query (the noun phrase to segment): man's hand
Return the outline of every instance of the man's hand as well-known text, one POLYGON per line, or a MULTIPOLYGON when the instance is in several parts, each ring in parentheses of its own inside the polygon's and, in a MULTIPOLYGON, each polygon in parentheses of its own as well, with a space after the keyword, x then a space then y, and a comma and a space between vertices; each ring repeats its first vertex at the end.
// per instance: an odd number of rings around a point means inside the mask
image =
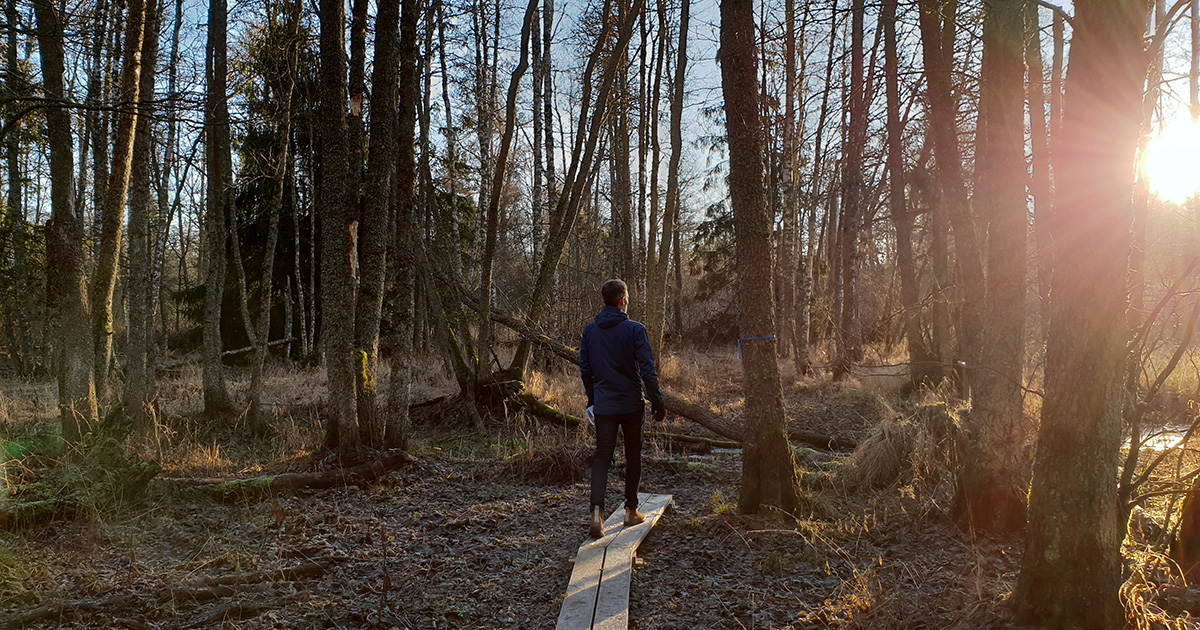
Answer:
POLYGON ((659 422, 665 419, 665 415, 666 411, 662 406, 653 408, 652 415, 654 421, 659 422))

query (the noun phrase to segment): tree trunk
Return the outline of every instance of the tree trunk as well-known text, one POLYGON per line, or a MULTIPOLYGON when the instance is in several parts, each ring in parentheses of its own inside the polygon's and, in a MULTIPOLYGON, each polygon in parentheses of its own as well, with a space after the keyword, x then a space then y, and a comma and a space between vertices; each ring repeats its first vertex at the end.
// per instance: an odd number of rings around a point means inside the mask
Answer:
MULTIPOLYGON (((248 422, 252 433, 258 436, 265 436, 269 430, 268 418, 261 408, 262 378, 269 340, 273 289, 275 255, 281 217, 288 187, 291 135, 291 121, 293 114, 294 77, 298 66, 300 5, 299 0, 295 0, 286 6, 284 41, 288 44, 282 52, 285 57, 285 76, 273 78, 278 86, 275 95, 277 111, 275 124, 277 137, 275 178, 277 188, 274 193, 269 211, 267 240, 262 249, 263 260, 259 288, 260 296, 255 347, 249 394, 248 422)), ((284 338, 292 336, 290 325, 284 326, 284 338)), ((274 18, 268 28, 278 28, 278 20, 274 18)), ((284 297, 284 303, 290 303, 290 289, 284 297)))
POLYGON ((842 215, 838 227, 838 260, 840 286, 833 287, 840 295, 840 316, 837 321, 838 340, 833 372, 835 380, 847 376, 853 363, 862 357, 862 343, 856 300, 859 230, 865 207, 863 176, 863 151, 866 138, 867 112, 869 105, 866 99, 863 77, 863 37, 865 9, 865 0, 853 0, 851 12, 852 22, 850 76, 848 100, 849 123, 841 167, 842 215))
MULTIPOLYGON (((354 201, 353 218, 359 219, 360 190, 363 165, 362 154, 364 143, 363 134, 364 130, 363 115, 366 88, 365 77, 368 0, 352 0, 351 6, 349 72, 348 84, 349 98, 349 110, 347 118, 347 140, 349 148, 349 185, 354 201)), ((360 224, 360 232, 366 227, 360 224)))
MULTIPOLYGON (((74 163, 70 113, 66 108, 52 107, 46 110, 47 139, 50 151, 51 197, 52 215, 47 227, 47 277, 56 279, 47 283, 47 309, 51 316, 47 338, 57 343, 54 363, 58 378, 59 405, 62 435, 68 442, 78 441, 97 419, 97 405, 92 374, 92 347, 86 323, 88 319, 87 295, 83 271, 83 223, 74 198, 74 163)), ((44 90, 49 99, 64 99, 64 25, 52 0, 34 0, 37 23, 37 36, 44 90)))
MULTIPOLYGON (((585 197, 594 159, 617 69, 614 64, 609 64, 602 76, 594 105, 591 100, 591 83, 584 83, 580 106, 580 112, 572 155, 572 161, 564 181, 563 194, 558 198, 544 255, 529 303, 527 320, 536 326, 548 304, 548 298, 563 250, 573 230, 578 211, 585 197)), ((625 21, 618 26, 617 38, 610 50, 606 46, 609 28, 604 29, 587 61, 584 76, 592 76, 602 52, 620 52, 627 48, 632 32, 635 18, 643 9, 645 0, 636 0, 625 21)), ((512 366, 523 370, 528 360, 530 344, 522 340, 515 351, 512 366)))
POLYGON ((92 329, 94 352, 94 374, 97 397, 102 401, 108 399, 108 382, 111 363, 113 326, 112 305, 121 247, 124 211, 132 161, 134 136, 138 118, 135 104, 138 100, 146 7, 145 0, 127 0, 121 83, 116 98, 122 109, 118 114, 117 131, 113 147, 112 165, 101 210, 101 230, 96 272, 92 287, 92 329))
MULTIPOLYGON (((611 155, 613 167, 611 198, 611 212, 613 224, 612 237, 613 261, 611 265, 613 277, 632 281, 634 275, 633 244, 633 234, 630 157, 629 118, 630 101, 628 74, 625 69, 627 65, 627 56, 623 50, 621 55, 610 58, 609 62, 618 64, 612 114, 614 122, 610 128, 611 155)), ((624 22, 629 9, 629 0, 618 0, 618 22, 624 22)))
POLYGON ((134 157, 129 184, 129 241, 128 245, 129 271, 127 297, 129 321, 125 383, 123 397, 124 410, 142 427, 149 426, 151 406, 156 394, 156 387, 152 348, 154 343, 154 287, 152 273, 154 268, 153 225, 151 219, 152 206, 150 196, 153 129, 152 115, 155 96, 155 72, 158 53, 161 12, 157 0, 147 0, 142 63, 137 111, 139 119, 132 148, 134 157))
POLYGON ((318 201, 321 223, 321 333, 327 369, 329 414, 325 444, 346 456, 358 450, 361 438, 357 421, 354 364, 354 345, 355 297, 358 225, 356 219, 357 186, 350 170, 350 150, 347 134, 347 86, 344 23, 345 12, 342 0, 320 0, 320 72, 321 98, 319 114, 322 121, 319 134, 323 169, 318 201))
MULTIPOLYGON (((15 304, 16 351, 18 369, 23 374, 30 374, 34 364, 31 323, 29 307, 30 300, 29 273, 27 247, 27 223, 24 210, 22 177, 20 167, 21 144, 17 134, 9 133, 6 139, 5 149, 8 180, 7 209, 10 225, 10 243, 13 259, 13 286, 18 288, 15 304)), ((16 0, 7 0, 6 5, 6 18, 10 26, 7 31, 6 65, 7 75, 5 85, 11 96, 15 96, 24 92, 18 82, 19 73, 16 35, 18 22, 16 0)))
POLYGON ((957 130, 957 107, 952 90, 955 2, 949 3, 947 11, 943 11, 942 0, 918 0, 919 18, 929 106, 929 119, 940 194, 939 208, 949 220, 954 236, 957 272, 957 285, 961 287, 963 297, 957 329, 959 358, 973 370, 978 361, 985 296, 984 275, 976 229, 970 213, 957 130))
POLYGON ((649 302, 646 323, 654 356, 660 360, 665 326, 667 283, 670 255, 679 203, 679 170, 683 148, 682 133, 682 117, 684 94, 684 80, 687 62, 687 41, 690 0, 682 0, 675 74, 672 84, 670 123, 671 149, 668 165, 668 178, 665 205, 662 215, 662 236, 659 244, 657 261, 654 261, 652 281, 647 289, 649 302))
POLYGON ((983 532, 1007 532, 1019 530, 1025 524, 1025 463, 1026 423, 1023 410, 1024 327, 1027 225, 1024 143, 1024 81, 1023 0, 989 0, 985 5, 983 40, 984 44, 980 104, 983 138, 977 151, 977 170, 981 172, 976 197, 980 215, 988 221, 986 344, 981 349, 981 361, 988 373, 974 381, 971 411, 964 416, 965 437, 951 515, 964 527, 983 532))
MULTIPOLYGON (((402 0, 401 7, 398 59, 400 73, 398 80, 398 126, 395 137, 397 144, 396 176, 394 185, 396 222, 393 234, 392 270, 395 280, 395 350, 388 393, 388 412, 384 424, 384 443, 389 447, 407 448, 410 437, 409 410, 411 384, 416 276, 418 271, 416 249, 423 247, 417 240, 416 217, 417 206, 414 191, 416 168, 413 150, 415 113, 417 98, 416 75, 417 52, 416 37, 418 7, 416 0, 402 0)), ((433 315, 437 325, 448 325, 445 314, 436 308, 433 315)), ((467 372, 460 358, 458 366, 467 372)), ((457 345, 453 351, 458 359, 457 345)), ((447 336, 447 344, 454 342, 447 336)))
POLYGON ((784 66, 785 70, 784 111, 780 165, 782 184, 781 233, 779 237, 776 270, 779 300, 777 328, 778 349, 782 357, 794 356, 797 351, 795 306, 796 302, 796 258, 798 238, 798 201, 796 192, 798 169, 798 153, 795 140, 796 114, 796 33, 795 0, 785 0, 784 66))
MULTIPOLYGON (((118 33, 116 12, 106 0, 98 0, 96 10, 98 17, 93 34, 93 71, 89 77, 88 98, 90 105, 97 109, 88 112, 86 117, 87 131, 84 137, 91 136, 92 172, 92 209, 94 218, 98 218, 105 199, 109 169, 109 142, 110 114, 106 107, 111 90, 111 61, 107 55, 115 54, 109 42, 118 33)), ((76 201, 81 217, 85 214, 82 206, 76 201)), ((97 229, 93 231, 97 236, 101 230, 97 229)))
POLYGON ((227 213, 231 210, 233 195, 227 81, 227 0, 211 0, 209 5, 208 24, 207 87, 205 118, 207 173, 207 204, 204 221, 205 299, 202 376, 205 414, 212 417, 229 413, 233 407, 225 383, 221 356, 222 344, 221 328, 223 298, 226 276, 227 213))
POLYGON ((543 106, 544 90, 543 72, 546 72, 542 54, 542 36, 540 23, 531 39, 532 87, 532 114, 533 138, 532 142, 533 178, 531 196, 531 224, 532 232, 531 241, 532 261, 536 266, 544 237, 544 168, 543 164, 544 110, 543 106))
POLYGON ((1028 532, 1022 567, 1014 597, 1019 622, 1048 627, 1119 628, 1126 622, 1118 593, 1121 582, 1120 534, 1114 488, 1121 437, 1122 376, 1124 367, 1126 290, 1122 282, 1096 283, 1094 279, 1125 277, 1129 244, 1129 214, 1141 95, 1146 69, 1141 47, 1147 12, 1145 0, 1100 0, 1076 5, 1067 103, 1057 157, 1057 201, 1054 221, 1055 269, 1052 279, 1053 313, 1047 350, 1046 389, 1029 500, 1028 532))
POLYGON ((653 344, 651 316, 653 309, 655 278, 657 259, 658 235, 661 212, 659 182, 661 159, 660 127, 658 123, 664 61, 667 54, 667 14, 665 0, 657 0, 657 10, 659 31, 658 42, 652 63, 653 69, 653 86, 646 106, 649 111, 649 137, 648 141, 650 154, 649 212, 647 242, 645 247, 644 280, 644 290, 641 298, 644 304, 643 315, 648 326, 648 334, 653 344))
POLYGON ((912 247, 912 227, 913 219, 908 210, 908 202, 905 195, 905 179, 903 159, 903 125, 900 119, 899 73, 896 28, 897 0, 884 0, 881 19, 884 32, 886 97, 887 101, 887 163, 889 182, 889 206, 896 233, 896 263, 900 280, 904 327, 909 356, 911 384, 915 387, 934 380, 936 368, 925 345, 920 325, 919 287, 912 247))
MULTIPOLYGON (((823 92, 814 142, 814 155, 812 172, 809 187, 813 191, 807 212, 806 248, 797 272, 801 280, 798 288, 797 341, 796 352, 793 357, 797 374, 808 375, 812 373, 811 357, 809 347, 812 340, 812 308, 818 255, 816 217, 822 195, 816 193, 822 189, 822 166, 824 162, 823 137, 829 110, 829 100, 834 62, 835 43, 839 40, 830 33, 826 62, 826 71, 824 81, 826 88, 823 92)), ((838 2, 834 0, 831 7, 832 14, 836 15, 838 2)))
POLYGON ((245 268, 240 244, 241 238, 237 204, 231 204, 227 213, 229 234, 230 255, 233 260, 238 292, 237 301, 244 331, 250 346, 257 346, 256 326, 250 313, 245 268))
MULTIPOLYGON (((739 332, 742 337, 759 337, 775 331, 771 265, 771 220, 763 203, 763 159, 757 83, 755 29, 752 0, 723 0, 721 4, 721 71, 730 159, 730 199, 735 221, 736 261, 739 290, 739 332)), ((787 512, 795 510, 798 502, 796 469, 785 429, 782 391, 774 343, 768 340, 743 341, 742 354, 747 424, 744 440, 742 483, 738 509, 744 513, 756 513, 764 503, 777 505, 787 512)))
POLYGON ((1051 251, 1052 247, 1049 236, 1050 217, 1053 212, 1053 201, 1050 174, 1049 137, 1046 119, 1046 101, 1044 71, 1037 3, 1027 2, 1025 6, 1025 55, 1032 155, 1032 176, 1030 184, 1030 192, 1034 200, 1034 227, 1036 274, 1041 329, 1043 338, 1048 327, 1050 310, 1049 280, 1052 269, 1051 251))
POLYGON ((400 0, 386 0, 380 2, 375 22, 375 57, 373 65, 370 130, 370 147, 364 191, 364 205, 360 225, 362 270, 355 314, 355 348, 365 354, 362 369, 356 369, 357 413, 364 443, 376 449, 383 445, 384 431, 379 409, 376 373, 378 368, 380 328, 386 272, 387 245, 394 232, 393 219, 390 214, 391 193, 396 167, 399 74, 400 0))

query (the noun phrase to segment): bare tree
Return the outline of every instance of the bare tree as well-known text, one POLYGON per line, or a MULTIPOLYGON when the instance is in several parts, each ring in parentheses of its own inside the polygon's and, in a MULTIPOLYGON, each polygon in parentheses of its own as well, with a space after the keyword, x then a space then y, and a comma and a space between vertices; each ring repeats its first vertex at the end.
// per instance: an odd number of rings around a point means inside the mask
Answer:
POLYGON ((1015 531, 1023 527, 1026 489, 1024 448, 1028 431, 1023 411, 1024 330, 1027 223, 1024 140, 1024 49, 1023 0, 990 0, 985 3, 984 40, 979 126, 976 161, 979 180, 975 197, 979 215, 988 222, 987 299, 984 335, 988 342, 980 348, 981 365, 989 371, 973 381, 971 412, 964 416, 965 438, 952 513, 959 522, 979 531, 1015 531))
POLYGON ((1057 192, 1054 223, 1055 268, 1052 280, 1053 309, 1047 351, 1045 395, 1029 500, 1026 547, 1014 599, 1020 622, 1050 627, 1114 628, 1126 623, 1118 592, 1121 583, 1120 528, 1113 484, 1121 441, 1122 381, 1126 350, 1125 320, 1126 290, 1123 283, 1096 283, 1095 278, 1125 277, 1129 245, 1129 216, 1142 87, 1147 73, 1142 41, 1148 9, 1145 0, 1099 0, 1077 4, 1061 140, 1055 155, 1057 192))
POLYGON ((862 343, 857 312, 857 280, 859 224, 865 212, 863 173, 863 152, 866 136, 867 113, 868 105, 863 77, 864 68, 863 37, 865 9, 864 0, 853 0, 851 9, 850 80, 848 87, 848 106, 849 120, 840 169, 841 180, 842 212, 838 225, 838 257, 839 281, 832 286, 839 297, 840 308, 837 323, 837 351, 833 373, 835 379, 848 376, 852 363, 861 358, 862 343))
POLYGON ((668 163, 668 177, 665 207, 662 214, 662 236, 659 244, 657 261, 653 261, 651 280, 647 288, 648 310, 646 323, 654 356, 661 358, 662 346, 666 320, 665 313, 670 255, 679 211, 679 171, 683 148, 682 133, 682 118, 687 57, 687 41, 690 0, 681 0, 681 9, 675 73, 672 85, 670 121, 671 153, 668 163))
MULTIPOLYGON (((5 152, 8 181, 7 208, 10 225, 10 243, 13 259, 13 284, 17 287, 27 287, 29 281, 28 254, 26 239, 27 224, 23 201, 23 185, 20 164, 21 144, 16 133, 8 133, 5 144, 5 152)), ((6 0, 5 13, 9 27, 6 34, 5 64, 6 70, 5 87, 11 97, 15 97, 23 91, 21 84, 21 72, 18 64, 17 35, 18 14, 16 0, 6 0)), ((33 366, 33 358, 31 319, 28 300, 17 298, 14 305, 17 343, 16 347, 18 368, 23 373, 29 373, 33 366)))
MULTIPOLYGON (((47 138, 50 150, 51 194, 52 215, 47 226, 47 276, 57 280, 47 283, 47 305, 52 317, 48 338, 56 341, 55 363, 58 380, 60 418, 63 438, 72 442, 79 440, 97 419, 98 415, 92 372, 92 346, 86 323, 88 319, 87 294, 83 271, 83 223, 74 195, 74 163, 70 112, 61 106, 46 109, 47 138)), ((52 0, 34 0, 37 23, 37 35, 44 89, 48 99, 64 100, 64 22, 52 0)))
POLYGON ((486 216, 485 245, 482 262, 481 281, 478 300, 484 314, 479 321, 480 370, 477 374, 477 380, 482 381, 487 371, 483 366, 490 366, 491 320, 486 314, 490 313, 492 304, 493 270, 496 246, 501 195, 503 190, 516 123, 516 107, 520 80, 528 67, 528 55, 529 43, 537 15, 537 0, 529 0, 522 27, 520 55, 518 63, 511 76, 506 101, 505 123, 498 152, 494 164, 495 171, 492 175, 492 183, 488 188, 489 194, 486 216))
POLYGON ((739 511, 755 514, 763 503, 774 504, 789 512, 798 506, 796 467, 785 430, 782 391, 774 342, 766 336, 775 330, 771 265, 771 218, 763 202, 763 156, 758 98, 757 52, 752 0, 723 0, 721 4, 721 71, 730 159, 729 187, 731 204, 735 219, 736 261, 739 290, 739 332, 741 336, 747 423, 743 443, 743 466, 739 511))
POLYGON ((357 185, 351 185, 350 154, 347 133, 347 83, 344 26, 345 11, 342 0, 320 0, 320 54, 321 116, 320 139, 323 169, 319 195, 321 238, 321 298, 322 320, 321 332, 327 370, 329 415, 325 444, 346 455, 357 450, 361 442, 356 410, 356 396, 353 353, 354 347, 355 295, 358 227, 356 218, 357 185))
POLYGON ((153 228, 151 217, 151 157, 154 126, 152 122, 161 15, 157 0, 149 0, 146 5, 139 94, 137 109, 138 122, 132 147, 133 157, 129 181, 128 203, 129 207, 128 246, 129 265, 127 298, 129 321, 125 383, 123 401, 126 413, 131 414, 139 424, 146 424, 150 419, 150 406, 155 397, 156 386, 152 347, 154 342, 154 289, 152 273, 154 265, 153 228))
POLYGON ((206 208, 204 220, 205 298, 202 374, 205 414, 211 416, 228 413, 232 406, 224 378, 221 326, 226 269, 227 216, 231 210, 233 191, 229 120, 227 97, 227 0, 211 0, 209 4, 205 122, 207 175, 206 208))
POLYGON ((126 7, 126 16, 121 81, 117 97, 121 109, 118 114, 117 131, 113 146, 112 164, 100 213, 101 217, 100 243, 96 271, 92 287, 92 330, 95 353, 94 373, 97 395, 101 401, 107 398, 109 373, 112 350, 112 305, 121 245, 125 202, 133 156, 134 133, 138 120, 136 105, 138 99, 146 6, 145 0, 128 0, 126 7))
MULTIPOLYGON (((300 1, 295 0, 282 7, 269 7, 273 11, 282 9, 284 24, 284 71, 282 76, 270 77, 275 85, 275 98, 276 164, 274 176, 276 188, 269 204, 267 240, 262 249, 263 258, 259 288, 260 295, 258 318, 254 337, 255 345, 249 394, 248 420, 252 433, 262 436, 268 432, 269 426, 261 403, 263 370, 267 352, 270 327, 275 255, 281 216, 288 186, 294 91, 300 43, 299 29, 300 1)), ((278 18, 271 18, 268 28, 278 28, 278 18)), ((290 327, 285 327, 285 337, 291 335, 290 327)), ((285 303, 290 303, 290 295, 284 297, 285 303)))

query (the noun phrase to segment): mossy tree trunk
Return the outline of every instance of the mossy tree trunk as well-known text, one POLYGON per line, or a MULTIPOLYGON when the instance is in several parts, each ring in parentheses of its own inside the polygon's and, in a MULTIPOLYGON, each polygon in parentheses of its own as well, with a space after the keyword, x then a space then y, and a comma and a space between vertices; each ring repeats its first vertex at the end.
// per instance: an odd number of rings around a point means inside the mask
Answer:
POLYGON ((1124 283, 1096 280, 1126 277, 1130 241, 1131 194, 1142 90, 1147 71, 1141 45, 1148 11, 1146 0, 1097 0, 1076 4, 1071 61, 1060 142, 1056 142, 1057 192, 1053 233, 1055 270, 1052 279, 1053 309, 1047 351, 1046 390, 1029 501, 1028 536, 1014 599, 1020 622, 1056 628, 1116 628, 1125 625, 1124 612, 1117 593, 1121 583, 1120 531, 1114 485, 1121 438, 1122 376, 1124 370, 1126 290, 1124 283))
POLYGON ((322 168, 318 205, 321 223, 321 328, 327 366, 329 416, 327 420, 326 444, 346 455, 358 449, 361 439, 357 419, 355 379, 353 359, 355 308, 355 286, 358 226, 356 220, 357 186, 351 187, 350 158, 347 134, 347 86, 344 18, 345 8, 342 0, 320 0, 320 53, 321 115, 320 136, 322 168))
MULTIPOLYGON (((387 247, 394 230, 391 204, 397 166, 397 104, 400 68, 398 61, 400 18, 400 0, 383 0, 379 4, 375 22, 375 53, 373 66, 370 126, 370 145, 364 189, 364 206, 360 224, 362 273, 355 314, 356 379, 357 411, 364 443, 377 448, 383 444, 384 431, 379 408, 376 375, 378 365, 380 330, 387 260, 387 247)), ((404 89, 412 89, 410 79, 404 89)), ((411 145, 411 130, 407 137, 411 145)), ((407 367, 395 366, 396 371, 407 367)))
MULTIPOLYGON (((757 59, 753 0, 723 0, 721 4, 721 69, 730 159, 730 199, 735 222, 736 264, 738 281, 740 336, 745 337, 763 336, 775 332, 771 264, 771 218, 763 201, 763 156, 758 98, 757 59)), ((742 349, 747 426, 744 436, 743 467, 739 509, 745 513, 756 513, 765 502, 792 511, 797 505, 797 473, 785 429, 782 391, 774 341, 761 339, 743 342, 742 349)))
MULTIPOLYGON (((409 411, 415 318, 415 295, 417 271, 417 249, 424 246, 417 240, 416 162, 414 152, 414 129, 417 100, 417 32, 418 8, 416 0, 402 0, 399 5, 400 23, 398 58, 400 71, 398 87, 399 126, 397 132, 397 169, 394 188, 396 223, 392 269, 395 278, 394 321, 395 330, 394 357, 389 388, 389 409, 384 421, 384 442, 388 447, 407 448, 410 431, 409 411)), ((430 283, 427 287, 437 326, 449 326, 435 289, 430 283)), ((456 344, 447 335, 444 339, 447 352, 451 352, 462 367, 460 379, 467 374, 456 344)))
MULTIPOLYGON (((51 197, 52 214, 47 227, 47 276, 56 280, 47 284, 47 305, 52 317, 47 337, 57 343, 54 360, 58 378, 59 406, 63 438, 76 442, 97 418, 97 406, 92 373, 92 347, 87 325, 88 319, 87 295, 83 271, 83 231, 82 218, 75 203, 74 163, 70 113, 65 108, 51 107, 46 110, 47 139, 50 151, 51 197)), ((62 17, 52 0, 35 0, 34 5, 44 90, 49 99, 64 99, 64 25, 62 17)))

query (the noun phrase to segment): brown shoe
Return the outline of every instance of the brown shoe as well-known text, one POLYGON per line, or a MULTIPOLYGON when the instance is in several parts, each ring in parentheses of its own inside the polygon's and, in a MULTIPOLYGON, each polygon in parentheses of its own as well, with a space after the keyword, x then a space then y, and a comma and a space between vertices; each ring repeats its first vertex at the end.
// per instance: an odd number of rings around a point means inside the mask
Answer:
POLYGON ((589 534, 591 538, 596 539, 602 538, 604 536, 603 519, 600 508, 596 507, 593 511, 590 524, 589 534))
POLYGON ((643 514, 635 508, 633 509, 627 509, 623 525, 630 526, 639 524, 645 521, 645 515, 643 514))

